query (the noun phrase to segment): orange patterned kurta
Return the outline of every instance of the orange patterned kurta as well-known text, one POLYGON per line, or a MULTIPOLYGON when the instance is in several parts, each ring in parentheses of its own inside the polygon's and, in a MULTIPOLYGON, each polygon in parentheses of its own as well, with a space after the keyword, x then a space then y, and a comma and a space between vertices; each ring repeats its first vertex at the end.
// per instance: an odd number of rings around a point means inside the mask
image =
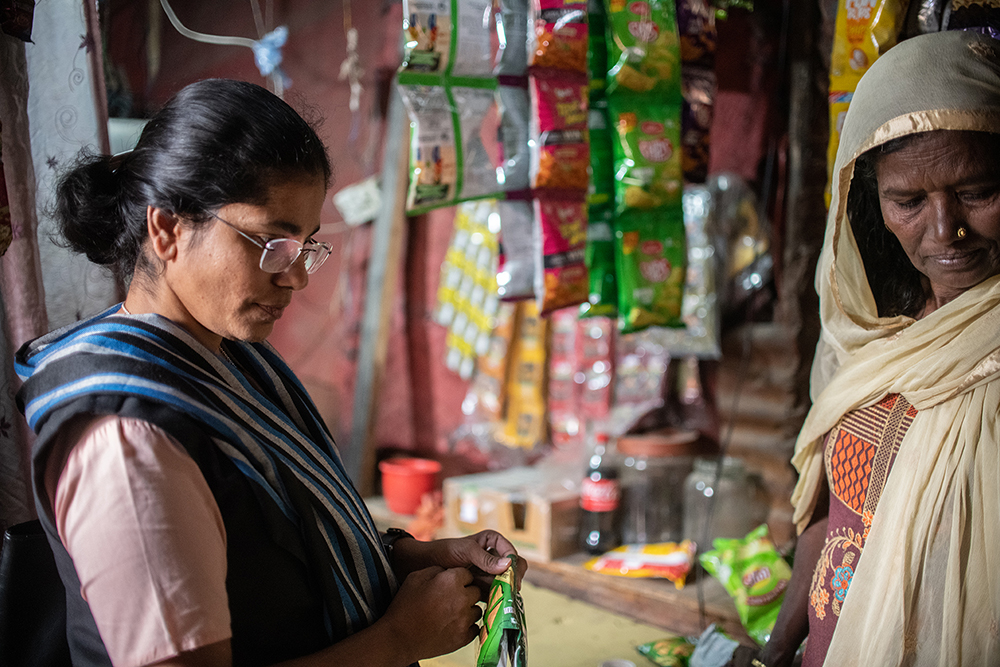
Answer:
POLYGON ((826 542, 815 569, 810 590, 809 639, 802 667, 819 667, 823 662, 850 584, 862 553, 879 499, 901 441, 917 412, 902 396, 893 393, 874 406, 849 413, 828 433, 825 444, 825 462, 830 492, 830 507, 826 542))

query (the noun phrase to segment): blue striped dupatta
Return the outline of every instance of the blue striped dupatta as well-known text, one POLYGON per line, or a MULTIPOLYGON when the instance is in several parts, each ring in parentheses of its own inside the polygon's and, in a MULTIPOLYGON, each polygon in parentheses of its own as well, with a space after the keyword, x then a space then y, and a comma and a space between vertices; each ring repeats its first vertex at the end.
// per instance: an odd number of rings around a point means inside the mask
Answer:
POLYGON ((262 504, 273 504, 301 536, 307 552, 315 556, 314 561, 329 564, 316 576, 323 589, 332 642, 371 625, 385 610, 398 586, 371 516, 346 474, 332 437, 302 385, 269 344, 222 341, 226 359, 209 351, 182 328, 159 315, 124 315, 117 306, 89 320, 65 327, 24 345, 17 354, 16 369, 24 384, 17 399, 31 427, 42 437, 49 418, 71 404, 95 397, 129 397, 170 407, 201 425, 216 445, 251 482, 262 504))

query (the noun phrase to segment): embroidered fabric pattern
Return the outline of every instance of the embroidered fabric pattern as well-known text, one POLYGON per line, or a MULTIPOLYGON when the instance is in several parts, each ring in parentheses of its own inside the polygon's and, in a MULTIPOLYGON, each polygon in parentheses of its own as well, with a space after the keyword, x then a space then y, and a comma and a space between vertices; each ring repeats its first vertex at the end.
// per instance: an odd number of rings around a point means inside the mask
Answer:
POLYGON ((831 496, 831 509, 826 542, 812 579, 810 591, 810 604, 817 620, 826 620, 829 609, 838 618, 873 521, 876 507, 901 441, 918 411, 900 395, 889 395, 878 404, 846 415, 831 433, 827 441, 825 457, 831 496))

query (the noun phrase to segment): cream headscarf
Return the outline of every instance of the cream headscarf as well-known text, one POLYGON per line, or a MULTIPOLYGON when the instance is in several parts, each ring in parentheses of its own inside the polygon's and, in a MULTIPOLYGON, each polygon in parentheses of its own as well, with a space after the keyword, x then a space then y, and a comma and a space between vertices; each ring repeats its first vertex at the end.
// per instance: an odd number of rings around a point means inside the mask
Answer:
POLYGON ((955 32, 926 35, 901 42, 878 60, 860 82, 845 121, 835 169, 834 194, 816 280, 821 300, 822 335, 813 371, 813 404, 797 441, 793 463, 801 475, 792 497, 798 530, 808 526, 824 475, 823 437, 847 412, 875 404, 889 393, 900 393, 919 411, 905 437, 884 490, 827 655, 826 665, 940 665, 1000 665, 1000 306, 1000 276, 990 278, 919 321, 903 316, 880 319, 846 213, 847 194, 857 156, 878 145, 904 135, 940 129, 1000 132, 1000 41, 968 33, 955 32))

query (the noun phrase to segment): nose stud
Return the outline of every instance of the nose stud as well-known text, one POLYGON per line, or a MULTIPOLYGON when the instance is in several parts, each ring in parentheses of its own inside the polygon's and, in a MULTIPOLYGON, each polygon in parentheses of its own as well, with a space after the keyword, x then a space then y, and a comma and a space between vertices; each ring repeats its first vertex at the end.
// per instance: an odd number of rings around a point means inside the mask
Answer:
POLYGON ((956 233, 958 238, 961 239, 965 237, 967 233, 967 230, 963 227, 959 227, 956 233))

